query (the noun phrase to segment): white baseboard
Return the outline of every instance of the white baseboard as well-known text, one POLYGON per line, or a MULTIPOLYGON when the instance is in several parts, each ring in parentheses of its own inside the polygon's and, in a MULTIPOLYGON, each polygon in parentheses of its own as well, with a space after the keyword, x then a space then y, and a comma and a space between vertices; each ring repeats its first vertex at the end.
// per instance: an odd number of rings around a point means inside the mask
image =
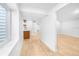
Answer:
POLYGON ((45 41, 41 40, 51 51, 56 52, 58 51, 57 48, 53 48, 45 41))

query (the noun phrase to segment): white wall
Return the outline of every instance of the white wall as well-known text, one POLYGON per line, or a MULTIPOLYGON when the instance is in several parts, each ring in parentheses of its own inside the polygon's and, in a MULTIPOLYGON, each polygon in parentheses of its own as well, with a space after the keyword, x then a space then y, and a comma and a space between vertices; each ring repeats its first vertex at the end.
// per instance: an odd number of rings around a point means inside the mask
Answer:
POLYGON ((56 24, 57 32, 58 34, 61 30, 61 21, 60 23, 57 19, 56 24))
POLYGON ((61 32, 62 34, 71 35, 69 36, 79 37, 79 20, 75 21, 64 22, 62 23, 61 32))
POLYGON ((15 45, 10 53, 10 54, 9 54, 10 56, 17 56, 20 55, 21 52, 22 44, 23 43, 23 29, 22 28, 23 28, 22 23, 23 21, 22 21, 21 15, 20 15, 19 10, 18 11, 14 11, 12 14, 13 16, 12 16, 13 18, 12 19, 13 19, 12 23, 13 23, 14 28, 12 27, 13 31, 12 31, 13 32, 12 39, 13 39, 18 41, 16 41, 15 45), (16 14, 16 16, 14 16, 16 14), (16 20, 14 21, 14 20, 16 20), (15 18, 15 19, 14 19, 15 18), (16 27, 16 28, 15 28, 16 27))
POLYGON ((32 32, 34 33, 38 33, 40 29, 38 24, 36 22, 34 23, 33 21, 32 28, 32 32))
POLYGON ((43 19, 41 23, 41 30, 40 28, 41 32, 42 40, 50 49, 55 51, 56 49, 56 25, 55 27, 56 21, 56 16, 53 12, 53 15, 50 15, 43 19))
POLYGON ((11 11, 11 40, 13 45, 14 46, 10 45, 12 47, 9 55, 12 56, 20 55, 20 52, 22 44, 23 40, 22 42, 23 38, 23 33, 22 35, 23 31, 22 26, 23 28, 22 24, 23 25, 21 20, 22 20, 18 7, 18 5, 14 3, 10 4, 6 4, 10 7, 11 11))
POLYGON ((56 11, 66 5, 67 4, 59 4, 49 12, 48 16, 42 19, 40 23, 40 31, 41 39, 51 50, 56 51, 57 49, 57 38, 56 40, 57 34, 57 32, 56 29, 57 31, 56 26, 56 17, 57 19, 56 15, 56 11))

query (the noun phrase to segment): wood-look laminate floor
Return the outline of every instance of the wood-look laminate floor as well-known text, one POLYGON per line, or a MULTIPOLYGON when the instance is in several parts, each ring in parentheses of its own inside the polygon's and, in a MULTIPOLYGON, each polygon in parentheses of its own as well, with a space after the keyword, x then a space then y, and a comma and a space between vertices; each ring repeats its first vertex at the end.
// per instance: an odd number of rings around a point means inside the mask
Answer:
POLYGON ((79 56, 79 38, 67 35, 62 34, 58 34, 58 38, 57 36, 58 40, 58 51, 61 55, 66 56, 79 56))
POLYGON ((43 42, 41 42, 39 38, 37 37, 39 36, 34 36, 33 35, 32 40, 26 39, 24 40, 23 45, 21 52, 21 56, 57 56, 55 55, 64 56, 79 56, 79 38, 74 37, 62 34, 58 34, 57 41, 58 39, 57 43, 58 47, 58 51, 56 52, 51 51, 43 42))
POLYGON ((55 54, 44 44, 39 40, 41 39, 38 39, 37 35, 36 37, 32 37, 32 40, 26 39, 24 41, 21 53, 21 56, 50 56, 55 54))

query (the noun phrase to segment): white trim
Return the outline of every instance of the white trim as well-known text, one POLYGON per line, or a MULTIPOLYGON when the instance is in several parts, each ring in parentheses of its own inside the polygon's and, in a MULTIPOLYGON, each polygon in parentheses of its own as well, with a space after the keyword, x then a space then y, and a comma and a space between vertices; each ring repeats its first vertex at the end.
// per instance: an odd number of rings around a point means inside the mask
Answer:
POLYGON ((56 47, 55 49, 50 46, 45 40, 43 40, 45 41, 41 40, 51 51, 56 52, 58 51, 56 47))
POLYGON ((74 37, 79 38, 79 36, 77 35, 70 34, 68 33, 63 32, 58 34, 62 34, 74 37))

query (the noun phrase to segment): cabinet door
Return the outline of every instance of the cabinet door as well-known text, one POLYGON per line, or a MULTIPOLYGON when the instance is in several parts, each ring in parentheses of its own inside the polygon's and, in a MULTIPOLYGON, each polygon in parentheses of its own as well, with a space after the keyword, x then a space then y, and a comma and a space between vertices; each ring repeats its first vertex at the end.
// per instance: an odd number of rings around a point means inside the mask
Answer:
POLYGON ((30 31, 24 31, 24 39, 30 39, 30 31))

